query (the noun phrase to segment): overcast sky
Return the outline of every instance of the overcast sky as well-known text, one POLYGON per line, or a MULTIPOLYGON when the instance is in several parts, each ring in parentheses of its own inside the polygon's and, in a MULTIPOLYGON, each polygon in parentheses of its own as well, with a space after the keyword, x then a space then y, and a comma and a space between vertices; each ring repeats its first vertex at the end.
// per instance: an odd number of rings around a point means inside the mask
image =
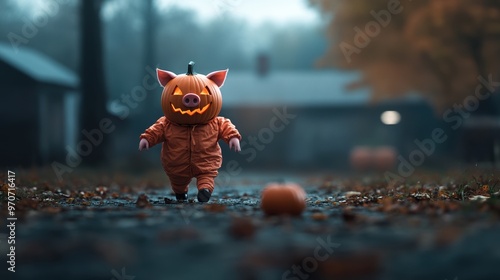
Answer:
POLYGON ((211 19, 222 16, 227 13, 234 17, 246 19, 251 25, 258 25, 265 22, 270 22, 278 24, 285 24, 289 22, 308 23, 315 23, 319 22, 319 16, 315 9, 310 7, 307 0, 181 0, 158 0, 158 5, 162 8, 167 8, 172 5, 180 7, 190 8, 196 11, 199 15, 201 20, 211 19))
MULTIPOLYGON (((320 23, 320 16, 316 9, 310 6, 307 0, 155 0, 160 9, 168 9, 174 5, 183 8, 188 8, 197 12, 201 21, 217 18, 228 14, 233 17, 246 20, 249 24, 254 26, 269 22, 280 25, 292 22, 308 24, 320 23)), ((40 11, 40 8, 48 2, 57 0, 20 0, 16 2, 22 10, 30 10, 35 14, 40 11)))

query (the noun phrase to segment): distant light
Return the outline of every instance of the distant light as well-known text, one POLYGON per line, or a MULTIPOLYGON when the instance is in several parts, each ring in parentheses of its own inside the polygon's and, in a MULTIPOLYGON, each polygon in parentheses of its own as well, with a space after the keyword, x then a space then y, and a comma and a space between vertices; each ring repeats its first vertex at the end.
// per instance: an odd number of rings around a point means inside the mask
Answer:
POLYGON ((387 125, 395 125, 399 123, 401 119, 401 115, 396 111, 386 111, 382 113, 380 118, 382 122, 383 123, 387 125))

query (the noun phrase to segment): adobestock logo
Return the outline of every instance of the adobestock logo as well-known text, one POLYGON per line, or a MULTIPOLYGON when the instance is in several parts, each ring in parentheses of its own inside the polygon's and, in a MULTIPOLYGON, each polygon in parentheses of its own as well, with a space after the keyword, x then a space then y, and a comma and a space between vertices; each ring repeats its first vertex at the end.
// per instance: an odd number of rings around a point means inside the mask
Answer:
MULTIPOLYGON (((352 59, 351 58, 353 54, 360 54, 364 48, 368 47, 373 39, 381 33, 382 29, 388 26, 392 20, 392 16, 400 14, 404 8, 399 0, 390 0, 387 4, 387 8, 379 11, 371 10, 370 13, 374 19, 373 21, 369 21, 364 27, 364 29, 359 28, 361 27, 356 26, 352 29, 356 32, 353 39, 353 45, 346 42, 345 41, 341 42, 339 46, 344 56, 348 63, 351 63, 352 59)), ((411 2, 413 0, 407 0, 411 2)))
POLYGON ((313 255, 309 257, 305 257, 299 265, 293 264, 290 269, 284 272, 281 279, 284 280, 304 280, 309 278, 311 274, 317 270, 319 266, 319 262, 324 262, 333 254, 335 249, 341 246, 341 244, 331 242, 330 236, 326 237, 326 241, 320 237, 315 240, 320 244, 316 246, 313 252, 313 255))
MULTIPOLYGON (((80 140, 74 147, 69 145, 65 147, 66 153, 65 162, 63 163, 56 161, 52 162, 51 166, 59 181, 63 181, 63 174, 70 173, 82 163, 84 158, 88 156, 93 152, 94 148, 99 146, 103 143, 104 137, 114 131, 116 127, 112 120, 108 118, 102 118, 99 123, 99 127, 88 130, 86 129, 81 130, 84 139, 80 140)), ((140 103, 146 100, 149 91, 159 87, 156 77, 156 72, 150 66, 146 66, 144 70, 148 73, 143 78, 141 84, 136 86, 131 89, 130 93, 126 94, 122 94, 120 98, 110 102, 110 107, 111 111, 115 112, 120 121, 126 119, 130 114, 133 109, 137 108, 140 103)))
MULTIPOLYGON (((417 148, 410 152, 407 159, 400 154, 397 158, 399 162, 397 170, 399 174, 395 174, 389 171, 384 174, 386 181, 390 184, 396 181, 402 181, 413 174, 416 168, 422 165, 428 157, 433 155, 438 144, 446 143, 448 136, 443 128, 436 128, 432 130, 430 137, 423 140, 416 139, 414 142, 417 148)), ((450 128, 455 131, 462 126, 466 119, 470 117, 472 113, 478 110, 481 101, 487 101, 500 85, 500 82, 493 81, 493 75, 490 74, 487 79, 481 76, 476 77, 479 83, 476 87, 475 92, 464 99, 462 103, 453 105, 451 109, 445 110, 442 116, 444 122, 450 124, 450 128)))
POLYGON ((7 33, 7 37, 15 53, 17 53, 18 49, 21 44, 28 44, 30 40, 34 38, 39 32, 41 28, 43 28, 48 24, 49 20, 57 15, 60 11, 60 4, 67 4, 69 0, 54 0, 50 1, 45 1, 41 8, 37 10, 37 13, 30 19, 26 17, 21 18, 23 24, 19 33, 11 32, 7 33))
POLYGON ((127 275, 125 266, 121 269, 121 273, 120 273, 114 269, 111 270, 111 273, 114 277, 110 279, 112 280, 133 280, 137 277, 131 275, 127 275))
MULTIPOLYGON (((267 145, 274 141, 275 135, 285 130, 285 129, 297 115, 288 113, 286 106, 282 106, 281 110, 277 108, 273 108, 272 111, 274 115, 269 121, 268 126, 260 129, 256 135, 249 135, 246 139, 241 141, 241 150, 240 154, 246 156, 245 160, 249 163, 253 161, 257 158, 259 152, 261 152, 265 149, 267 145)), ((215 180, 216 185, 229 185, 232 176, 236 176, 240 174, 243 169, 237 160, 232 160, 227 162, 223 171, 219 171, 218 175, 215 180)))
POLYGON ((213 0, 213 4, 212 6, 215 10, 215 11, 219 16, 226 17, 228 16, 230 11, 234 10, 242 4, 243 0, 213 0))

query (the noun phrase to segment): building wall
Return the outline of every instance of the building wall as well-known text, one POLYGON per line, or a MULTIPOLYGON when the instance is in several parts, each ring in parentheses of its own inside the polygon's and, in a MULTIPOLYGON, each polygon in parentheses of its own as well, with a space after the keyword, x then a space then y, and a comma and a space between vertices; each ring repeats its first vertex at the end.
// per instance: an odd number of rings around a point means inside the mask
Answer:
POLYGON ((11 86, 0 83, 0 91, 4 97, 2 103, 2 110, 0 110, 0 131, 2 131, 2 136, 0 139, 0 144, 2 147, 2 155, 0 158, 0 165, 5 166, 29 165, 38 163, 38 113, 38 101, 35 86, 11 86))
POLYGON ((37 164, 46 164, 55 159, 62 159, 65 155, 65 146, 75 141, 75 130, 77 118, 77 105, 78 101, 73 98, 76 94, 67 94, 68 90, 77 87, 77 78, 69 71, 58 65, 49 59, 41 55, 26 51, 16 54, 3 52, 0 61, 0 93, 2 97, 2 109, 0 113, 0 129, 4 135, 0 140, 3 150, 0 165, 5 166, 29 166, 37 164), (28 65, 32 69, 27 69, 28 65))
POLYGON ((12 86, 0 85, 0 91, 6 97, 2 103, 2 110, 0 110, 0 129, 4 135, 0 140, 3 152, 0 161, 0 166, 28 166, 49 163, 54 160, 64 159, 66 154, 65 147, 69 145, 75 146, 77 127, 77 107, 78 101, 74 94, 68 94, 63 90, 52 87, 40 86, 12 86))
POLYGON ((38 124, 40 128, 39 141, 39 145, 40 159, 43 164, 53 160, 62 158, 64 154, 65 141, 66 131, 65 133, 64 95, 59 91, 51 90, 44 87, 40 88, 38 93, 39 101, 39 120, 38 124))
MULTIPOLYGON (((273 133, 271 141, 266 140, 265 131, 269 131, 271 121, 275 116, 273 109, 282 107, 236 107, 224 108, 221 115, 230 118, 240 131, 243 137, 242 153, 236 154, 223 145, 224 159, 225 163, 234 160, 241 166, 247 168, 288 168, 309 169, 324 168, 349 169, 349 153, 355 146, 390 146, 395 148, 404 158, 415 149, 415 140, 421 140, 430 137, 432 130, 438 127, 443 127, 442 121, 436 118, 432 110, 425 102, 411 103, 389 104, 377 106, 360 105, 340 106, 310 106, 288 107, 287 112, 296 116, 285 127, 282 131, 273 133), (393 126, 384 125, 380 119, 380 115, 387 110, 397 110, 402 114, 401 123, 393 126), (263 138, 265 143, 258 141, 258 145, 251 145, 249 139, 252 137, 258 139, 263 138)), ((435 153, 425 163, 430 165, 436 164, 443 158, 453 157, 453 151, 450 147, 456 146, 456 139, 450 133, 448 142, 436 147, 435 153)))

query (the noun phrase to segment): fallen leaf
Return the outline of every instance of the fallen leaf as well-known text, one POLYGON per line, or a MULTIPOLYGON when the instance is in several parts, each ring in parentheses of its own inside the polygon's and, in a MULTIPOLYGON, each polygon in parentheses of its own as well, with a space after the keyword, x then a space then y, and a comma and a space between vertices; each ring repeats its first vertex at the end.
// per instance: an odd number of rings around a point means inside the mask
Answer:
POLYGON ((380 270, 380 258, 378 255, 371 253, 360 253, 355 255, 341 257, 337 256, 331 257, 324 262, 320 263, 320 272, 323 277, 322 279, 378 279, 377 275, 380 270))
POLYGON ((311 216, 313 220, 319 221, 323 221, 328 219, 328 215, 324 214, 325 213, 315 212, 317 213, 313 213, 312 216, 311 216))
POLYGON ((357 220, 357 215, 350 210, 344 210, 342 213, 342 217, 345 222, 349 223, 353 222, 357 220))
POLYGON ((430 199, 430 195, 427 193, 420 192, 418 193, 412 193, 410 196, 418 200, 428 200, 430 199))
POLYGON ((175 201, 172 199, 165 197, 164 200, 165 204, 175 204, 175 201))
POLYGON ((226 210, 226 206, 221 204, 206 204, 204 207, 205 211, 209 212, 218 213, 224 212, 226 210))
POLYGON ((152 205, 149 201, 149 199, 147 195, 143 194, 140 194, 136 202, 136 207, 139 208, 148 208, 152 207, 152 205))
POLYGON ((480 195, 477 195, 470 197, 469 200, 481 202, 484 202, 490 198, 491 197, 480 195))
POLYGON ((197 229, 192 227, 182 227, 184 228, 180 228, 168 230, 161 232, 158 235, 158 239, 163 242, 177 242, 180 240, 190 240, 197 239, 201 237, 201 235, 197 229))
POLYGON ((42 210, 40 211, 51 214, 56 214, 62 211, 62 209, 58 207, 45 207, 40 209, 42 210))
POLYGON ((457 241, 460 236, 461 238, 462 232, 463 234, 463 229, 458 227, 453 226, 449 226, 449 227, 442 228, 438 230, 435 236, 435 240, 434 241, 436 245, 441 246, 447 246, 452 244, 457 241))
POLYGON ((141 212, 136 214, 136 218, 140 219, 144 219, 150 216, 148 215, 150 214, 148 214, 144 212, 141 212))
POLYGON ((100 196, 104 196, 108 190, 108 188, 104 186, 100 186, 96 188, 96 193, 100 195, 100 196))
POLYGON ((361 196, 361 192, 355 191, 349 191, 347 192, 343 195, 347 198, 354 196, 361 196))
POLYGON ((252 238, 255 234, 256 228, 251 218, 248 218, 234 217, 229 228, 229 231, 232 236, 238 239, 248 239, 252 238))

